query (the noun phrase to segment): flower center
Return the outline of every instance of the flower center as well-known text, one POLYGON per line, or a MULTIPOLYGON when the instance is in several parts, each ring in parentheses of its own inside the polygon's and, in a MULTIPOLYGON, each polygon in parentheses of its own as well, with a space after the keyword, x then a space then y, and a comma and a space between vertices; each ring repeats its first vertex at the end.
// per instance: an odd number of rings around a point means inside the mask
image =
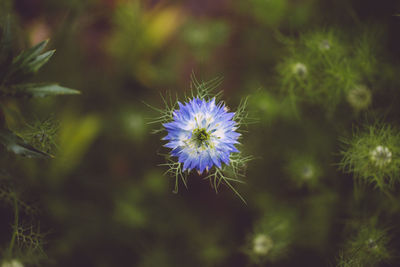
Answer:
POLYGON ((373 163, 378 167, 383 167, 390 163, 392 160, 392 152, 387 147, 379 145, 375 149, 370 152, 370 158, 373 163))
POLYGON ((192 134, 192 138, 198 147, 205 145, 207 145, 209 140, 210 140, 210 136, 208 132, 204 129, 205 128, 201 129, 198 128, 194 130, 192 134))
POLYGON ((274 245, 272 240, 268 235, 262 234, 258 234, 253 240, 253 249, 254 253, 261 255, 267 255, 269 251, 273 248, 274 245))

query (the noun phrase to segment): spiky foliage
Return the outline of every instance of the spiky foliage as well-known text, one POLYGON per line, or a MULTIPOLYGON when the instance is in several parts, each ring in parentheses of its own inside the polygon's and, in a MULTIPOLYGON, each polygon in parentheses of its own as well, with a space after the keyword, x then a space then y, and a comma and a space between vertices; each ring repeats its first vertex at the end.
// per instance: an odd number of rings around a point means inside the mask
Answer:
POLYGON ((348 258, 346 258, 342 251, 338 258, 338 262, 336 266, 339 267, 363 267, 362 263, 358 260, 360 259, 348 258))
POLYGON ((12 187, 2 186, 0 189, 0 196, 2 200, 11 205, 14 210, 14 220, 12 226, 12 230, 11 239, 8 248, 1 252, 2 258, 12 262, 12 259, 18 258, 22 263, 37 264, 47 257, 43 249, 44 239, 44 234, 40 232, 40 227, 35 227, 31 224, 25 223, 27 224, 21 223, 21 213, 31 216, 37 213, 37 209, 27 204, 26 202, 22 201, 18 194, 14 191, 12 187))
POLYGON ((55 120, 54 118, 49 118, 44 120, 36 120, 31 124, 27 124, 27 128, 25 130, 22 135, 25 139, 29 143, 34 147, 39 150, 48 153, 53 153, 57 148, 57 133, 59 128, 59 124, 55 120))
MULTIPOLYGON (((0 31, 1 35, 0 44, 0 90, 1 102, 14 98, 24 98, 41 97, 63 95, 73 95, 80 94, 79 91, 61 86, 53 83, 35 83, 27 82, 28 78, 35 74, 48 62, 55 52, 55 50, 43 52, 48 43, 48 40, 43 41, 32 47, 21 52, 19 55, 12 58, 13 52, 9 42, 12 37, 9 27, 10 19, 7 19, 3 26, 0 23, 0 31), (8 55, 3 59, 3 54, 8 55)), ((32 146, 29 142, 13 132, 1 118, 0 121, 0 143, 10 151, 14 153, 28 157, 52 157, 51 155, 32 146)), ((33 140, 37 146, 50 150, 46 141, 42 141, 33 140)), ((45 128, 47 132, 51 133, 53 131, 47 131, 49 127, 43 122, 41 129, 32 129, 39 128, 35 125, 31 126, 32 130, 38 130, 42 133, 45 128)), ((0 105, 0 114, 3 114, 3 105, 0 105)), ((54 143, 50 138, 50 142, 52 147, 54 143)))
MULTIPOLYGON (((14 25, 12 10, 12 1, 7 1, 0 2, 0 144, 2 152, 8 151, 18 155, 33 158, 52 158, 51 152, 56 148, 55 138, 57 130, 57 124, 51 119, 27 124, 26 130, 21 130, 18 134, 14 132, 24 122, 18 123, 21 119, 17 111, 10 111, 9 105, 22 98, 40 98, 51 96, 80 94, 79 91, 61 86, 55 83, 32 82, 31 78, 54 56, 55 50, 44 51, 49 40, 43 41, 16 54, 17 46, 14 42, 18 31, 14 25)), ((11 229, 11 238, 8 248, 0 251, 2 260, 6 260, 4 264, 16 265, 16 262, 26 263, 30 266, 37 264, 46 256, 43 250, 43 237, 38 228, 32 226, 32 223, 22 223, 27 216, 31 222, 37 211, 25 198, 20 185, 16 181, 20 179, 26 182, 19 172, 14 169, 22 168, 23 164, 15 165, 8 161, 6 157, 2 155, 4 165, 10 164, 10 168, 14 172, 10 175, 2 175, 9 166, 2 166, 0 192, 0 200, 14 209, 14 218, 11 229), (12 179, 8 177, 16 175, 12 179)))
POLYGON ((285 210, 278 211, 269 211, 255 224, 253 232, 247 238, 247 243, 244 249, 244 251, 250 258, 252 262, 259 264, 267 262, 273 262, 283 258, 288 254, 289 248, 293 240, 294 220, 294 215, 292 212, 285 210))
POLYGON ((350 222, 353 234, 345 243, 344 248, 339 257, 338 266, 380 266, 381 263, 391 259, 393 255, 392 251, 388 247, 390 240, 388 230, 379 226, 375 217, 365 222, 350 222))
POLYGON ((312 188, 317 186, 320 178, 322 174, 322 169, 319 165, 317 161, 311 156, 303 155, 296 155, 291 157, 288 163, 286 168, 286 172, 289 177, 294 184, 299 187, 306 186, 312 188))
POLYGON ((341 153, 342 157, 340 164, 340 169, 348 173, 353 173, 355 178, 367 183, 376 185, 376 187, 384 190, 393 187, 393 184, 398 181, 400 172, 400 133, 390 125, 375 123, 377 124, 366 126, 363 130, 356 129, 353 134, 352 138, 348 139, 341 139, 344 144, 344 148, 341 153))
POLYGON ((19 197, 11 187, 6 185, 1 185, 0 188, 0 200, 9 205, 13 205, 14 199, 15 198, 18 205, 21 211, 28 215, 33 215, 38 213, 38 211, 37 207, 27 203, 19 197))
POLYGON ((329 30, 315 31, 310 33, 301 35, 299 39, 291 39, 284 37, 280 38, 288 48, 289 52, 287 56, 278 67, 278 71, 281 77, 281 90, 286 93, 293 103, 294 107, 301 103, 311 104, 321 106, 326 110, 327 114, 332 114, 347 96, 349 103, 354 109, 357 112, 368 107, 371 101, 371 91, 369 90, 364 94, 367 99, 360 99, 358 92, 353 90, 361 87, 360 85, 371 81, 371 73, 378 67, 374 56, 377 52, 371 44, 373 39, 370 35, 362 34, 358 37, 349 38, 340 34, 337 30, 331 29, 329 30))

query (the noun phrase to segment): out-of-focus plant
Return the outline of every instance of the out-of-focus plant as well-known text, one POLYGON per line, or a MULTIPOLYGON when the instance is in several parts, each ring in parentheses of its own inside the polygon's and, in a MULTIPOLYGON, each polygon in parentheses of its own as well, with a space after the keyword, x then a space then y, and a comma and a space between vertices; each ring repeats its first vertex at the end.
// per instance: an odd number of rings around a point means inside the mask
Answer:
POLYGON ((385 191, 389 189, 393 189, 395 182, 398 182, 400 171, 400 133, 390 125, 377 123, 374 125, 370 125, 361 130, 356 130, 351 139, 342 139, 346 146, 342 152, 343 157, 340 165, 341 169, 354 174, 355 179, 359 179, 366 184, 372 184, 378 188, 385 191))
POLYGON ((58 182, 62 181, 64 177, 80 163, 83 156, 92 142, 99 133, 101 126, 99 117, 93 114, 89 114, 84 116, 71 114, 73 112, 66 112, 63 119, 64 123, 60 127, 59 142, 58 147, 59 147, 57 156, 54 160, 50 170, 50 173, 54 175, 57 174, 57 179, 52 178, 52 182, 58 182))
POLYGON ((188 21, 184 26, 182 30, 182 38, 192 52, 195 57, 199 61, 207 61, 211 56, 215 48, 225 43, 230 33, 230 28, 228 24, 223 21, 202 21, 194 20, 192 21, 188 21))
POLYGON ((253 233, 249 235, 244 251, 250 258, 253 263, 261 264, 267 262, 273 262, 288 256, 290 246, 294 239, 294 221, 295 217, 293 212, 285 209, 278 211, 268 210, 263 216, 254 226, 253 233))
POLYGON ((293 183, 294 184, 299 187, 306 186, 312 188, 317 186, 321 177, 322 172, 321 168, 317 162, 312 156, 302 155, 293 155, 289 160, 286 168, 286 172, 293 183))
POLYGON ((381 227, 378 223, 376 217, 373 217, 368 220, 363 222, 357 221, 350 222, 348 225, 349 230, 351 234, 345 244, 344 248, 339 257, 337 266, 355 266, 379 266, 384 262, 390 261, 394 255, 389 246, 390 238, 388 229, 381 227))
POLYGON ((171 66, 162 70, 157 68, 156 60, 160 52, 168 43, 171 38, 177 31, 185 18, 184 14, 180 8, 176 6, 166 6, 168 7, 159 6, 152 8, 146 9, 141 1, 122 1, 117 6, 113 18, 113 32, 108 41, 106 49, 110 52, 111 56, 117 60, 119 65, 125 65, 129 75, 148 86, 154 80, 161 82, 160 78, 164 78, 163 84, 168 73, 170 75, 171 66))
POLYGON ((235 3, 239 11, 249 15, 249 17, 257 21, 259 24, 271 27, 275 27, 281 25, 295 27, 300 27, 306 23, 312 13, 311 12, 316 5, 315 0, 307 0, 300 2, 285 0, 250 0, 243 2, 243 1, 235 3))
POLYGON ((0 177, 0 200, 9 206, 13 207, 14 211, 14 218, 12 224, 12 228, 11 239, 8 245, 0 250, 0 254, 2 259, 2 266, 15 266, 23 266, 22 263, 37 264, 47 258, 43 250, 44 238, 44 234, 40 232, 40 227, 32 225, 33 223, 28 223, 21 220, 21 216, 34 218, 34 217, 38 212, 37 208, 32 204, 25 201, 20 193, 21 189, 17 187, 17 185, 7 174, 2 174, 0 177))
MULTIPOLYGON (((9 109, 7 103, 16 99, 42 97, 60 95, 70 95, 79 94, 79 91, 61 86, 55 83, 34 83, 28 81, 42 66, 46 64, 53 55, 56 50, 44 51, 48 41, 44 41, 14 56, 12 21, 10 15, 1 18, 0 31, 1 35, 0 44, 0 144, 10 152, 27 157, 44 158, 54 157, 49 153, 56 145, 55 138, 57 127, 52 120, 39 121, 32 124, 27 124, 26 130, 19 134, 8 128, 7 120, 18 120, 9 109)), ((2 266, 23 266, 23 263, 32 264, 37 264, 47 256, 43 251, 43 235, 38 227, 34 227, 32 223, 25 223, 20 218, 20 214, 32 215, 33 208, 22 199, 20 190, 14 182, 5 182, 11 179, 6 174, 6 179, 1 179, 0 194, 0 199, 14 208, 14 220, 12 224, 12 230, 11 239, 8 247, 1 250, 2 266)), ((6 167, 2 166, 2 171, 6 172, 6 167)))
POLYGON ((2 116, 0 128, 0 141, 8 150, 21 155, 29 157, 51 157, 51 155, 34 147, 11 130, 7 128, 4 109, 6 108, 4 102, 11 98, 22 98, 41 97, 58 95, 79 94, 79 91, 61 86, 55 83, 32 83, 25 81, 38 71, 53 55, 55 50, 44 52, 44 49, 49 41, 44 41, 24 51, 15 57, 12 57, 11 32, 11 20, 6 20, 6 22, 2 27, 2 38, 0 42, 0 53, 1 57, 0 66, 0 95, 2 99, 0 114, 2 116))
POLYGON ((297 40, 289 39, 285 37, 281 38, 282 42, 286 44, 289 50, 289 54, 278 67, 278 71, 281 76, 282 89, 292 101, 295 106, 302 103, 312 104, 321 106, 329 114, 334 113, 337 107, 342 104, 345 98, 356 113, 367 109, 371 105, 373 92, 364 85, 374 82, 374 73, 377 69, 379 65, 376 60, 377 52, 371 34, 362 33, 357 37, 350 40, 334 29, 331 29, 304 34, 297 40))
POLYGON ((263 87, 256 92, 252 94, 252 96, 249 100, 249 107, 250 111, 256 115, 259 120, 261 124, 265 124, 267 125, 275 121, 282 119, 288 119, 294 116, 289 101, 282 99, 275 95, 263 87))
POLYGON ((0 266, 3 267, 23 267, 24 265, 17 259, 13 259, 9 261, 3 261, 2 265, 0 266))

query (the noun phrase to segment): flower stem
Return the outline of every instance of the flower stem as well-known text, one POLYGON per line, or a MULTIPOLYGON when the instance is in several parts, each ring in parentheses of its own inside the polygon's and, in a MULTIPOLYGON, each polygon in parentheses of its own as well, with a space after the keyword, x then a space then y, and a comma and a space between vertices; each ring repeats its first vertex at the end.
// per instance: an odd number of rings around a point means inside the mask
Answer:
POLYGON ((14 211, 14 229, 13 234, 11 238, 9 249, 9 253, 11 254, 12 253, 16 238, 17 234, 18 222, 19 218, 18 201, 15 193, 13 193, 14 211))

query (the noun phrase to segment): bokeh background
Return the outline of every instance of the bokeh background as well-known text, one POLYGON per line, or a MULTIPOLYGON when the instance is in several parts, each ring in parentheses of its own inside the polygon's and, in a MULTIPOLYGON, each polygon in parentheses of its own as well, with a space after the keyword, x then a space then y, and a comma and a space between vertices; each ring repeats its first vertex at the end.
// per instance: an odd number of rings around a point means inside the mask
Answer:
MULTIPOLYGON (((381 207, 393 205, 372 187, 366 189, 376 201, 362 206, 354 201, 352 176, 338 170, 341 147, 340 137, 351 135, 353 124, 365 123, 368 112, 355 112, 344 99, 327 112, 328 98, 293 107, 285 90, 285 68, 279 67, 291 57, 296 61, 303 57, 290 49, 291 42, 306 40, 314 33, 336 32, 341 38, 341 47, 350 51, 358 49, 357 42, 367 32, 367 41, 375 49, 364 57, 377 59, 370 76, 378 83, 372 97, 372 109, 381 117, 396 119, 399 114, 395 102, 398 98, 400 47, 399 31, 400 27, 400 1, 340 0, 189 0, 185 1, 129 0, 15 0, 11 2, 11 13, 15 22, 15 50, 19 51, 49 38, 49 49, 56 49, 56 53, 46 66, 34 77, 32 81, 53 81, 81 91, 82 95, 36 99, 10 100, 5 104, 18 119, 8 121, 8 125, 22 134, 30 129, 56 132, 47 145, 56 158, 50 160, 28 159, 2 152, 1 166, 18 185, 20 197, 37 210, 33 214, 21 215, 21 220, 37 229, 44 235, 42 248, 47 256, 37 262, 39 266, 164 266, 335 266, 346 239, 348 221, 355 217, 382 214, 381 207), (187 190, 181 183, 179 193, 173 195, 174 179, 163 174, 167 169, 158 165, 163 163, 161 134, 151 135, 154 126, 147 123, 158 114, 144 103, 163 108, 161 95, 171 92, 181 97, 190 89, 190 77, 192 73, 205 82, 218 76, 224 78, 220 88, 229 107, 234 111, 243 97, 250 95, 248 110, 257 123, 249 125, 242 141, 241 151, 256 158, 248 164, 245 184, 236 187, 247 201, 247 206, 229 188, 222 186, 217 195, 203 177, 193 174, 189 177, 187 190), (258 232, 269 231, 271 222, 276 222, 271 235, 273 251, 260 261, 253 245, 258 232)), ((8 244, 14 216, 12 206, 1 205, 0 240, 5 248, 8 244)), ((396 212, 384 214, 383 226, 389 227, 399 222, 396 212)), ((397 251, 400 246, 396 233, 391 233, 390 249, 397 251)), ((398 266, 395 258, 381 266, 398 266)))

